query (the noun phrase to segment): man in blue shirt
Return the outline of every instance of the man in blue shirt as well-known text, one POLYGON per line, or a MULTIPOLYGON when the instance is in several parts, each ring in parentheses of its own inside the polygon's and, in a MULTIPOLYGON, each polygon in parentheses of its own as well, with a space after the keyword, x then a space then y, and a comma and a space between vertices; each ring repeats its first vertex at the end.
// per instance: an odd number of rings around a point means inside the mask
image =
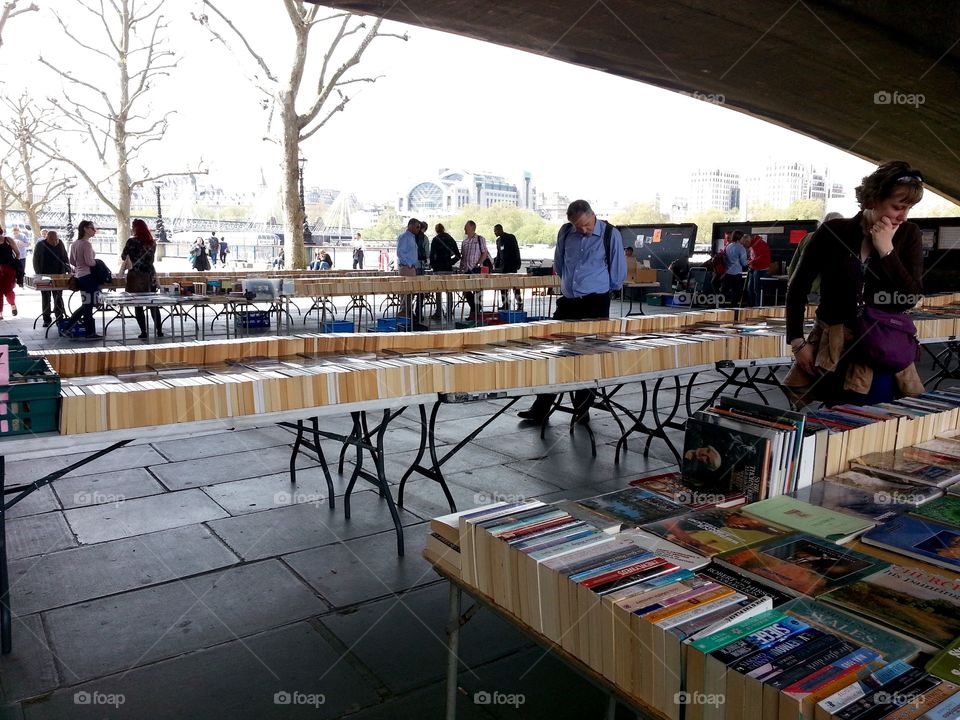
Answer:
MULTIPOLYGON (((577 200, 569 205, 567 212, 568 222, 559 230, 554 259, 554 270, 560 278, 562 296, 558 297, 554 320, 577 320, 609 317, 610 293, 621 288, 626 278, 626 265, 621 234, 616 228, 598 219, 586 200, 577 200)), ((552 394, 539 394, 529 410, 518 413, 519 418, 541 422, 548 416, 555 398, 552 394)), ((589 422, 589 409, 593 399, 593 391, 577 391, 574 398, 574 413, 578 421, 584 423, 589 422)))
MULTIPOLYGON (((408 222, 406 231, 400 234, 397 239, 397 266, 399 274, 406 277, 415 277, 417 273, 418 261, 417 235, 420 231, 420 223, 418 219, 412 217, 408 222)), ((412 318, 411 294, 404 294, 402 310, 406 317, 412 318)))
POLYGON ((749 262, 747 251, 743 244, 744 235, 743 231, 738 230, 733 233, 727 246, 723 251, 726 268, 721 284, 722 292, 726 301, 730 303, 732 307, 739 307, 742 299, 744 284, 743 274, 746 270, 749 262))

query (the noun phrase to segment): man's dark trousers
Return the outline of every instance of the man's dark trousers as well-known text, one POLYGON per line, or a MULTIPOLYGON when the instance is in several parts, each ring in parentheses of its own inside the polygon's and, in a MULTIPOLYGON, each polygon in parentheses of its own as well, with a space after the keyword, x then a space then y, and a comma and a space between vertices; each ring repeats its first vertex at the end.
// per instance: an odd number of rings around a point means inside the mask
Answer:
MULTIPOLYGON (((553 319, 562 320, 608 319, 610 310, 610 293, 592 294, 576 298, 559 297, 553 319)), ((591 390, 579 390, 574 393, 574 414, 579 419, 586 416, 593 402, 595 393, 591 390)), ((529 411, 542 418, 547 414, 556 398, 556 394, 538 394, 529 411)))

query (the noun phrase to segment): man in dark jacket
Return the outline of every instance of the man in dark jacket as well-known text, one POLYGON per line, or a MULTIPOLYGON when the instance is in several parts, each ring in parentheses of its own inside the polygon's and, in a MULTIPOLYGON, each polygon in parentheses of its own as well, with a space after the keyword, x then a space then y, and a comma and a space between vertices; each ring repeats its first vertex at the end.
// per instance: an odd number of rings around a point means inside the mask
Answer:
MULTIPOLYGON (((71 270, 66 249, 63 243, 59 241, 58 233, 53 230, 47 230, 42 233, 43 238, 37 242, 32 255, 34 273, 39 276, 48 275, 69 274, 71 270)), ((53 311, 58 319, 66 317, 62 296, 62 290, 41 290, 43 327, 48 327, 52 324, 51 317, 51 296, 53 300, 53 311)))
MULTIPOLYGON (((493 228, 496 239, 497 252, 494 262, 494 268, 500 273, 515 273, 519 271, 521 266, 521 258, 517 238, 512 234, 504 232, 502 225, 498 224, 493 228)), ((523 311, 523 298, 521 292, 517 287, 513 291, 516 304, 516 310, 523 311)), ((501 305, 500 310, 507 310, 507 290, 501 290, 501 305)))
MULTIPOLYGON (((460 261, 461 254, 458 244, 450 234, 446 232, 444 226, 439 223, 435 227, 436 234, 431 243, 429 257, 430 266, 434 272, 448 273, 453 271, 454 265, 460 261)), ((435 299, 436 310, 430 318, 437 321, 442 320, 441 301, 441 294, 436 292, 435 299)), ((448 305, 450 302, 450 293, 447 293, 448 305)))

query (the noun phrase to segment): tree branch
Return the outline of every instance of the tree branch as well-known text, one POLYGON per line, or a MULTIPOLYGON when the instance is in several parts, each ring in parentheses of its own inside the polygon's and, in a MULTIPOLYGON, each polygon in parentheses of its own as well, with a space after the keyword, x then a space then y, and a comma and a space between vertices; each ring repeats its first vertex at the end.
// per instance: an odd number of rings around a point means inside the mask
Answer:
POLYGON ((28 6, 20 9, 16 9, 19 0, 10 0, 4 4, 0 17, 0 47, 2 47, 2 32, 7 22, 14 17, 29 12, 38 10, 38 6, 32 3, 28 6))
POLYGON ((163 178, 170 177, 185 176, 208 175, 208 170, 204 169, 199 169, 195 171, 175 172, 162 173, 131 182, 131 188, 141 187, 149 183, 152 183, 163 178))
MULTIPOLYGON (((244 34, 209 0, 203 0, 203 4, 211 9, 233 32, 240 39, 247 51, 271 82, 277 83, 277 79, 272 72, 261 55, 256 52, 247 40, 244 34)), ((233 52, 230 45, 217 33, 210 27, 208 17, 204 15, 199 16, 193 15, 194 19, 207 28, 211 33, 217 39, 229 50, 233 52)))

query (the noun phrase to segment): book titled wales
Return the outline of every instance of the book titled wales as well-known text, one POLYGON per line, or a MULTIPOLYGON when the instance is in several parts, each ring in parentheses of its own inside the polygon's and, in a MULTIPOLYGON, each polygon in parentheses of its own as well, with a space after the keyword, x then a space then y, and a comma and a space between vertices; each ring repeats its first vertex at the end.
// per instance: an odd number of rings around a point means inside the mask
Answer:
POLYGON ((867 555, 840 546, 812 535, 795 534, 771 540, 756 546, 725 553, 715 559, 718 564, 763 582, 773 583, 777 587, 797 596, 804 595, 814 597, 861 579, 886 567, 887 563, 867 555))
POLYGON ((684 482, 695 490, 726 495, 744 494, 748 502, 752 502, 764 496, 769 476, 769 466, 771 454, 770 440, 760 434, 752 434, 694 417, 687 420, 684 438, 684 452, 680 467, 684 482))
POLYGON ((882 548, 956 571, 960 568, 960 528, 913 515, 903 515, 869 531, 861 538, 864 543, 882 548))
POLYGON ((917 569, 898 565, 892 565, 880 572, 823 595, 821 600, 850 610, 867 618, 878 622, 918 641, 925 650, 932 652, 945 647, 960 635, 960 581, 917 569))
POLYGON ((638 487, 630 487, 625 489, 581 500, 578 504, 598 514, 606 516, 630 526, 638 526, 689 512, 689 508, 673 501, 657 493, 638 487))

